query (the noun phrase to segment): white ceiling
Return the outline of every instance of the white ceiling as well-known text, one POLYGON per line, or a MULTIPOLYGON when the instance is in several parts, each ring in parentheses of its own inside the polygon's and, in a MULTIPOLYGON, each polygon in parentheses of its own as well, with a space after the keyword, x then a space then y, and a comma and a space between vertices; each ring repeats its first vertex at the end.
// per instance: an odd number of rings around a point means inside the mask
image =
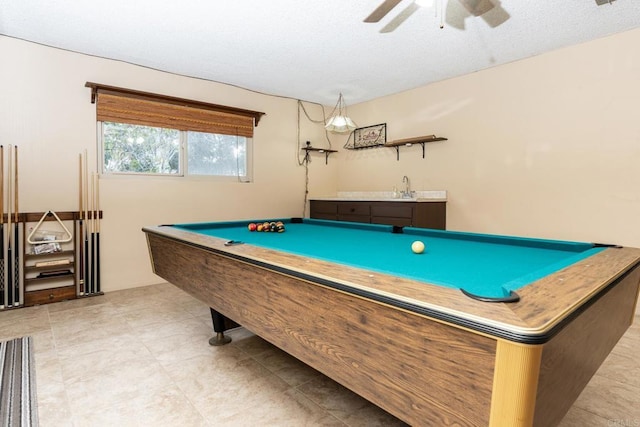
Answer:
POLYGON ((155 69, 229 84, 264 93, 333 105, 341 91, 348 105, 398 92, 634 28, 640 27, 640 0, 619 0, 597 7, 595 0, 493 0, 511 17, 501 25, 491 28, 486 17, 464 16, 459 0, 443 0, 446 20, 444 28, 439 28, 442 15, 438 9, 420 8, 392 33, 378 32, 404 9, 412 5, 414 0, 404 0, 377 24, 362 22, 383 0, 39 0, 0 0, 0 34, 77 52, 119 60, 155 69))

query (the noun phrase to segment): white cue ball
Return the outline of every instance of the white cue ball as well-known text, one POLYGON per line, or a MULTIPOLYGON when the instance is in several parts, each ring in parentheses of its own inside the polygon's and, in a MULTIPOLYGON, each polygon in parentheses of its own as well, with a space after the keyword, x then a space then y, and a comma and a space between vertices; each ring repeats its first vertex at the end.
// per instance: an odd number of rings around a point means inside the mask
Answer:
POLYGON ((417 254, 420 254, 424 252, 425 246, 423 242, 419 241, 414 241, 411 246, 412 251, 417 254))

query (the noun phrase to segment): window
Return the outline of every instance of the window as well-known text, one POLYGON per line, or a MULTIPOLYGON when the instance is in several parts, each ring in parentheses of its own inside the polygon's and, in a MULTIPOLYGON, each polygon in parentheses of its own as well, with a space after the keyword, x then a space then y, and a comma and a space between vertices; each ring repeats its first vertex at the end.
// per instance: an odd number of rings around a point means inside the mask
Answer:
POLYGON ((129 90, 90 83, 85 85, 92 88, 92 102, 97 102, 98 140, 102 161, 102 172, 108 174, 147 174, 173 176, 203 176, 236 177, 242 181, 250 180, 253 131, 263 113, 129 90))
POLYGON ((102 172, 108 174, 147 174, 181 176, 209 176, 236 177, 244 181, 250 180, 250 138, 238 136, 189 131, 111 122, 100 122, 99 131, 103 163, 102 172))

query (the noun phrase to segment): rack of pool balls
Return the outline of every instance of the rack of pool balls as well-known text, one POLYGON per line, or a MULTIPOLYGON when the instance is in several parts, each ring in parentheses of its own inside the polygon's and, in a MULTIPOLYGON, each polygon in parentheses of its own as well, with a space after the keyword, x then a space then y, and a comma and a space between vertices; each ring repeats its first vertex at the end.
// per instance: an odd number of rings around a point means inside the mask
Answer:
POLYGON ((249 223, 248 226, 249 231, 266 232, 276 232, 281 233, 285 231, 285 227, 282 221, 276 222, 253 223, 249 223))

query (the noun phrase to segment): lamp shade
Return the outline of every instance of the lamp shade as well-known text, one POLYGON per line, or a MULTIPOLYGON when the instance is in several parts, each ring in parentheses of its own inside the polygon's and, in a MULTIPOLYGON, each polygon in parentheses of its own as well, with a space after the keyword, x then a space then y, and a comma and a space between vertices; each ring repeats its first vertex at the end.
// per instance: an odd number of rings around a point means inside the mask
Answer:
POLYGON ((338 133, 343 133, 350 132, 356 129, 357 127, 356 125, 348 116, 337 115, 330 118, 325 126, 328 131, 338 133))
POLYGON ((333 114, 327 122, 326 121, 325 129, 331 132, 339 133, 343 133, 350 132, 356 129, 357 125, 347 116, 346 107, 342 94, 340 93, 338 101, 331 114, 333 114))

